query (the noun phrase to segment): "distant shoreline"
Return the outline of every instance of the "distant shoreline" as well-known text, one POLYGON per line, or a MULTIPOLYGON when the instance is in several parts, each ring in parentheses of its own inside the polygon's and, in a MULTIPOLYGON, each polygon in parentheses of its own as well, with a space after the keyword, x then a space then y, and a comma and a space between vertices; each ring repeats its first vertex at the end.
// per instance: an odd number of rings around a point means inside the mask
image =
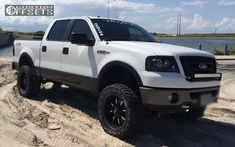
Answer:
POLYGON ((235 37, 218 37, 220 36, 216 37, 215 36, 211 37, 206 37, 208 36, 202 37, 197 36, 199 37, 197 37, 193 36, 195 37, 181 36, 183 37, 171 36, 154 36, 155 38, 166 39, 235 39, 235 37))
POLYGON ((3 46, 0 46, 0 50, 3 49, 13 46, 14 45, 7 45, 3 46))
POLYGON ((0 58, 5 57, 12 57, 12 46, 8 46, 6 47, 0 48, 0 58))
MULTIPOLYGON (((199 34, 195 33, 189 34, 182 34, 178 36, 170 34, 158 33, 151 33, 154 37, 162 39, 235 39, 235 33, 211 33, 199 34)), ((21 40, 34 40, 34 37, 42 37, 44 35, 44 31, 30 32, 19 32, 15 31, 17 32, 11 32, 14 38, 14 39, 21 40)), ((0 32, 0 36, 4 34, 5 33, 10 33, 8 32, 0 32)))
POLYGON ((0 50, 2 48, 6 48, 7 47, 13 45, 14 42, 14 38, 12 33, 8 32, 1 34, 0 37, 0 50))
POLYGON ((155 33, 151 33, 154 37, 161 38, 170 38, 179 39, 177 38, 182 39, 180 38, 185 39, 190 38, 194 39, 198 39, 198 38, 202 39, 206 38, 205 39, 209 38, 212 39, 228 39, 232 38, 230 39, 235 39, 235 33, 218 33, 214 34, 216 33, 197 34, 198 33, 192 34, 185 34, 177 35, 163 34, 155 33))

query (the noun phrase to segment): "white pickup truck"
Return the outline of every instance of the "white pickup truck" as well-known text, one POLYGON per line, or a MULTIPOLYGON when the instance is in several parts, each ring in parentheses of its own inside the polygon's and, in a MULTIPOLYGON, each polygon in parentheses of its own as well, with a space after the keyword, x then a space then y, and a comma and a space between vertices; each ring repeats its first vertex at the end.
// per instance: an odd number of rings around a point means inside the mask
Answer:
POLYGON ((160 113, 175 113, 183 115, 188 119, 195 119, 202 116, 206 106, 211 103, 217 101, 220 86, 221 74, 217 72, 216 65, 216 61, 213 55, 207 52, 179 46, 165 44, 157 42, 150 34, 138 25, 128 22, 112 19, 93 17, 75 17, 71 18, 58 19, 52 22, 46 31, 42 41, 29 41, 17 40, 14 42, 13 55, 13 68, 18 70, 17 85, 20 94, 25 97, 32 97, 37 95, 40 90, 40 84, 46 80, 79 88, 98 94, 98 113, 100 122, 105 131, 110 134, 121 138, 133 136, 140 127, 141 123, 144 119, 146 110, 153 110, 160 113))

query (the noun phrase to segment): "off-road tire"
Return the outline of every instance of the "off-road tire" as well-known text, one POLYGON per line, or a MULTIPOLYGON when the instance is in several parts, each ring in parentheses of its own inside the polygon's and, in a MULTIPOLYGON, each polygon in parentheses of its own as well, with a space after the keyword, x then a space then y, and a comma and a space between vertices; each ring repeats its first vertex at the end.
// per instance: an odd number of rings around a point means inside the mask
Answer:
POLYGON ((20 68, 17 77, 17 87, 20 95, 24 97, 31 98, 29 97, 37 96, 40 90, 40 84, 41 84, 39 79, 35 74, 35 73, 29 66, 25 65, 20 68))
POLYGON ((114 85, 107 86, 101 93, 98 100, 98 109, 99 119, 104 131, 113 136, 123 139, 132 137, 136 135, 140 128, 145 116, 145 113, 143 105, 140 99, 130 88, 125 85, 121 84, 112 84, 114 85), (125 106, 126 111, 125 116, 125 120, 122 126, 118 126, 118 127, 114 126, 107 118, 105 113, 106 111, 106 104, 112 96, 116 96, 120 98, 123 102, 125 106))

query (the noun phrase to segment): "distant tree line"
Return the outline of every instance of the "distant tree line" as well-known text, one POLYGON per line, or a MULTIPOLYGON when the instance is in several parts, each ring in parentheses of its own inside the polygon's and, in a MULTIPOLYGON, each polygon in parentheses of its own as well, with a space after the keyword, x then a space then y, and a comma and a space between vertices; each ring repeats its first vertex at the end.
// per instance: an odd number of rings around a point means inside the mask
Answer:
POLYGON ((35 32, 26 32, 28 33, 22 32, 13 32, 13 35, 15 39, 27 40, 31 40, 35 37, 42 37, 43 36, 45 32, 43 31, 39 31, 35 32))

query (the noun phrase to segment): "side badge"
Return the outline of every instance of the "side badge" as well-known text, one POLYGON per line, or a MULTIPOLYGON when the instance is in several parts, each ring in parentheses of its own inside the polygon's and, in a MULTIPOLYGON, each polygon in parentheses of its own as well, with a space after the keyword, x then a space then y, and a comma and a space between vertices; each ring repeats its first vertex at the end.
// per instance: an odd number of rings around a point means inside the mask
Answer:
POLYGON ((103 50, 98 50, 97 53, 98 54, 104 55, 109 54, 110 54, 110 52, 103 50))

